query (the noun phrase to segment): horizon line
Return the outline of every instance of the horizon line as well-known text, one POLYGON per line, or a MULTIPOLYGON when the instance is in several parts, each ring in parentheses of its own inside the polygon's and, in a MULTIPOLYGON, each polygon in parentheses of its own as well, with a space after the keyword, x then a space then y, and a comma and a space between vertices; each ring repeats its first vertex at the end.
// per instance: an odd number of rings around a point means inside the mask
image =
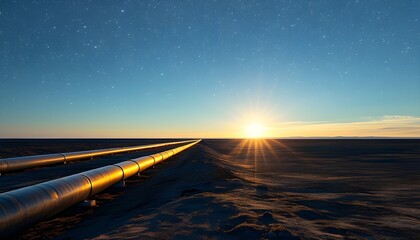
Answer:
POLYGON ((253 140, 253 139, 257 140, 272 139, 419 139, 420 141, 420 136, 412 137, 403 137, 381 136, 336 136, 332 137, 324 136, 326 137, 320 136, 309 137, 297 136, 292 137, 262 137, 258 138, 236 137, 194 137, 137 137, 78 137, 22 137, 12 137, 8 138, 8 137, 4 138, 0 137, 0 140, 55 140, 78 139, 87 139, 85 140, 94 139, 154 139, 158 140, 163 139, 248 139, 253 140))

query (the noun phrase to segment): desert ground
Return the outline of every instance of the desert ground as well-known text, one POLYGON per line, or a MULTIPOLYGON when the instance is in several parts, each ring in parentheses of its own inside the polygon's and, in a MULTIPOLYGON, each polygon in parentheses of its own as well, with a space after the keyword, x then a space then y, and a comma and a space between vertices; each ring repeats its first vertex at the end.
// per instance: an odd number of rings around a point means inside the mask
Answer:
MULTIPOLYGON (((137 176, 127 179, 125 187, 112 187, 92 197, 98 202, 96 207, 75 206, 22 232, 17 238, 26 239, 204 239, 417 239, 420 233, 420 140, 400 139, 279 139, 257 140, 223 139, 205 139, 198 144, 137 176)), ((13 140, 5 139, 0 141, 0 158, 29 155, 55 153, 144 144, 169 141, 168 139, 89 139, 13 140)), ((0 193, 30 185, 161 151, 166 148, 158 148, 130 153, 99 157, 95 159, 42 167, 8 174, 0 177, 0 193)))

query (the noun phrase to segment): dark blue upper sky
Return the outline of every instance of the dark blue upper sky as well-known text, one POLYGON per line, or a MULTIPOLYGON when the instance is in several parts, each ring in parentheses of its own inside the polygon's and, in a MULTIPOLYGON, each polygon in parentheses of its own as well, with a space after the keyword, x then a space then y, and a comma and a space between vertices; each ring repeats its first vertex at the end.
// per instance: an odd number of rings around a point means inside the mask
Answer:
POLYGON ((0 136, 121 136, 139 137, 156 136, 232 136, 236 126, 251 121, 261 121, 270 126, 282 122, 357 122, 385 116, 420 116, 420 1, 338 1, 324 1, 0 1, 0 109, 1 119, 0 136))

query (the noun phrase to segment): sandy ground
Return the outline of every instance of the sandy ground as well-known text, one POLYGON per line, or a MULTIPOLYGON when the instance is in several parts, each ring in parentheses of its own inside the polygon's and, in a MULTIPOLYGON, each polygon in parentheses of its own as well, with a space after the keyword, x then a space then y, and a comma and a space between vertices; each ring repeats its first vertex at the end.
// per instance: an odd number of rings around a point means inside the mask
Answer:
MULTIPOLYGON (((92 208, 76 206, 23 232, 20 239, 119 239, 123 238, 134 239, 417 239, 420 234, 420 140, 262 140, 258 141, 230 140, 203 140, 200 144, 144 173, 141 177, 134 177, 128 180, 125 188, 113 187, 95 196, 99 206, 92 208)), ((0 177, 0 192, 140 156, 162 150, 155 150, 103 157, 92 160, 29 170, 0 177)), ((81 150, 106 147, 142 144, 146 140, 101 140, 100 146, 95 147, 95 141, 79 140, 39 140, 26 142, 2 140, 0 144, 1 157, 81 150)))

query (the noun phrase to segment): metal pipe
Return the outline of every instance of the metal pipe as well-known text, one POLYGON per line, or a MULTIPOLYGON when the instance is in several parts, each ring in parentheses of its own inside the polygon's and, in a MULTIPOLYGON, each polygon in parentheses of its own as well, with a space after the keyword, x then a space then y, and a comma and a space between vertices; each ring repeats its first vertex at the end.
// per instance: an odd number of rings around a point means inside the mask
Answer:
POLYGON ((7 192, 0 194, 0 239, 12 236, 21 230, 61 211, 113 185, 118 182, 136 174, 200 142, 202 140, 195 140, 194 142, 174 148, 170 150, 148 156, 137 158, 76 174, 30 186, 7 192))
POLYGON ((85 159, 107 155, 127 152, 166 146, 185 143, 195 141, 193 140, 186 141, 182 141, 153 144, 146 145, 125 147, 119 148, 113 148, 94 150, 83 151, 64 153, 41 155, 19 157, 0 159, 0 175, 3 173, 37 167, 78 160, 85 159))

